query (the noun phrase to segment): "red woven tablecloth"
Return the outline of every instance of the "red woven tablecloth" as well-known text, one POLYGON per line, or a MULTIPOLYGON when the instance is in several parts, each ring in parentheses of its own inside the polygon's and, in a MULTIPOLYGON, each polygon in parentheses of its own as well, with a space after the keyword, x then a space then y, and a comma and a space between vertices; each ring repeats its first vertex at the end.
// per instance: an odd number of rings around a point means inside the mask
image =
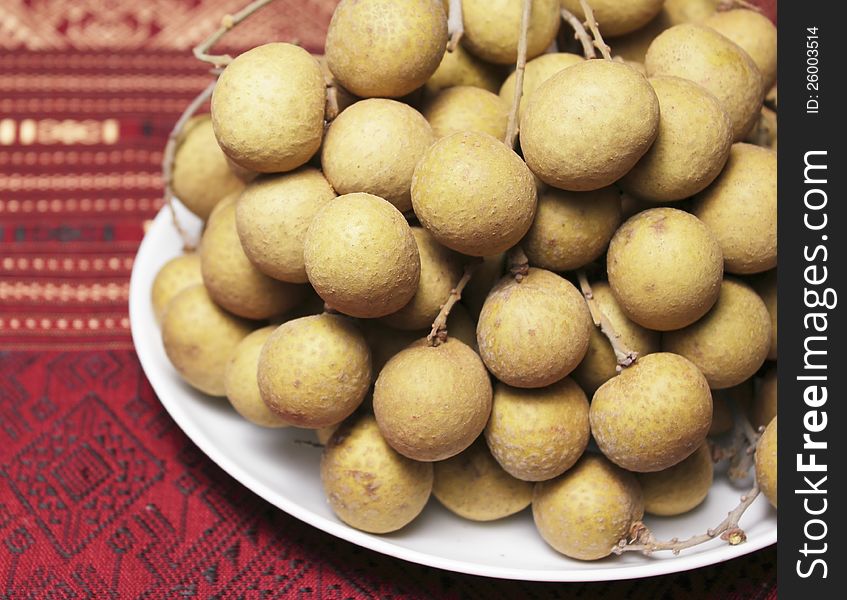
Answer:
MULTIPOLYGON (((242 6, 243 0, 204 2, 197 0, 4 0, 0 5, 0 598, 540 598, 579 597, 675 598, 705 595, 720 598, 775 598, 775 548, 700 571, 633 582, 579 585, 510 582, 452 574, 391 559, 338 540, 280 512, 239 485, 199 452, 168 416, 145 379, 130 340, 127 304, 129 275, 145 222, 160 208, 160 160, 165 137, 185 105, 208 81, 206 70, 192 59, 187 49, 215 28, 222 14, 242 6)), ((269 15, 238 33, 243 43, 296 38, 307 47, 320 49, 334 1, 279 2, 269 15)))

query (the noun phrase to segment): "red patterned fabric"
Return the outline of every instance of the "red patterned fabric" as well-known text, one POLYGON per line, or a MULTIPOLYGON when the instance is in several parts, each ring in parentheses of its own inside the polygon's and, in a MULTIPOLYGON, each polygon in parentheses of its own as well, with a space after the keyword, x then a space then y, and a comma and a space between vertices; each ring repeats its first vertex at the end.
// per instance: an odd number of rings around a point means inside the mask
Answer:
MULTIPOLYGON (((127 303, 129 275, 144 224, 160 208, 159 166, 164 139, 184 106, 208 81, 206 71, 185 49, 213 30, 223 12, 240 7, 243 1, 158 0, 149 2, 85 0, 3 0, 0 11, 0 141, 0 598, 597 598, 776 598, 775 548, 721 565, 678 575, 607 584, 540 584, 503 581, 448 573, 385 557, 334 538, 283 514, 236 483, 197 450, 167 415, 144 377, 130 342, 127 303)), ((275 13, 242 34, 242 41, 299 38, 308 47, 319 48, 333 1, 282 2, 275 13)))

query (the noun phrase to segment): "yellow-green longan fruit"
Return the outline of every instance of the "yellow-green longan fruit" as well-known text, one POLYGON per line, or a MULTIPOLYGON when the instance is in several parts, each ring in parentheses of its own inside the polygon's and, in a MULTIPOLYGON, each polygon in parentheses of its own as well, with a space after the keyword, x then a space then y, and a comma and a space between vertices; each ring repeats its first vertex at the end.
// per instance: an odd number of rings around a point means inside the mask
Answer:
POLYGON ((611 239, 621 222, 621 194, 613 186, 588 192, 571 192, 550 187, 539 194, 536 216, 521 244, 532 265, 557 272, 577 269, 599 258, 605 251, 611 239))
POLYGON ((701 23, 717 11, 720 0, 665 0, 663 11, 667 16, 669 21, 672 25, 676 25, 684 23, 701 23))
POLYGON ((769 270, 777 265, 777 157, 774 151, 749 144, 739 143, 733 145, 725 168, 714 182, 695 197, 692 211, 715 235, 721 246, 727 272, 737 274, 751 274, 769 270))
POLYGON ((767 426, 770 422, 777 414, 777 394, 778 384, 777 369, 776 365, 771 365, 766 369, 757 391, 754 397, 750 412, 750 420, 752 425, 756 428, 763 426, 767 426))
MULTIPOLYGON (((618 36, 632 32, 643 27, 659 14, 664 4, 664 0, 591 0, 590 4, 596 20, 603 35, 618 36)), ((562 7, 568 10, 584 21, 586 19, 579 0, 561 0, 562 7)))
POLYGON ((748 53, 762 73, 764 89, 768 90, 776 83, 777 69, 777 29, 773 22, 763 14, 752 10, 742 9, 735 9, 717 12, 702 23, 714 29, 737 44, 748 53))
POLYGON ((620 540, 627 537, 632 526, 643 517, 644 503, 642 492, 634 475, 614 465, 602 456, 586 454, 575 466, 558 478, 536 484, 533 496, 532 509, 535 525, 543 539, 557 551, 569 557, 581 560, 597 560, 609 555, 620 540))
POLYGON ((425 151, 436 140, 432 129, 423 115, 407 104, 392 100, 374 98, 360 101, 349 107, 334 120, 327 131, 321 151, 322 167, 327 178, 339 194, 366 192, 384 198, 403 212, 411 210, 410 186, 415 166, 425 151))
POLYGON ((488 373, 478 355, 468 346, 454 337, 434 347, 422 340, 401 351, 388 361, 376 380, 373 399, 374 411, 381 432, 390 445, 403 455, 416 460, 433 461, 446 459, 466 449, 483 431, 490 413, 492 398, 492 389, 488 373))
POLYGON ((458 252, 475 256, 488 256, 501 253, 515 245, 529 229, 535 214, 536 204, 536 189, 532 174, 517 154, 500 141, 487 134, 476 132, 461 132, 442 138, 428 149, 416 167, 412 182, 412 202, 415 212, 421 223, 441 244, 458 252))
POLYGON ((189 121, 178 139, 173 163, 172 184, 174 195, 193 213, 205 221, 214 207, 223 197, 235 192, 240 192, 244 187, 244 182, 233 172, 227 158, 216 141, 210 115, 200 115, 194 117, 189 121))
MULTIPOLYGON (((607 282, 597 282, 592 284, 594 302, 613 327, 623 344, 628 348, 638 353, 639 357, 660 351, 660 337, 659 333, 642 327, 628 318, 620 308, 607 282)), ((585 357, 573 373, 574 378, 587 394, 592 394, 605 382, 617 375, 617 358, 613 349, 605 335, 596 326, 591 328, 591 336, 585 357)))
POLYGON ((590 410, 591 431, 600 449, 611 461, 628 470, 638 472, 651 472, 666 469, 685 459, 703 443, 710 427, 713 408, 711 394, 705 377, 693 363, 681 356, 662 352, 645 356, 600 387, 594 395, 590 410))
POLYGON ((199 254, 192 252, 175 257, 163 265, 156 275, 151 290, 151 299, 156 322, 161 323, 170 300, 183 290, 191 286, 202 283, 201 265, 199 254))
POLYGON ((562 379, 576 368, 586 353, 593 324, 583 296, 570 282, 547 270, 531 268, 520 283, 512 276, 506 276, 492 289, 481 311, 477 328, 477 338, 480 354, 487 368, 500 380, 514 387, 527 388, 544 387, 562 379))
POLYGON ((336 195, 329 183, 319 170, 312 167, 304 167, 292 172, 259 177, 249 184, 238 200, 236 206, 236 222, 239 238, 244 251, 250 260, 259 270, 272 278, 293 283, 306 283, 307 279, 303 257, 304 238, 313 218, 336 195))
POLYGON ((503 139, 506 133, 509 111, 509 105, 494 93, 480 88, 469 86, 456 86, 441 91, 423 104, 422 112, 431 126, 436 138, 441 138, 463 131, 474 131, 488 134, 498 139, 503 139))
POLYGON ((720 245, 710 229, 694 216, 680 210, 669 208, 655 208, 638 213, 623 224, 612 238, 607 255, 608 280, 616 299, 627 316, 637 323, 650 329, 664 331, 682 328, 698 320, 713 306, 718 297, 723 273, 723 258, 720 245))
POLYGON ((314 429, 315 436, 319 444, 326 446, 334 433, 342 424, 344 422, 337 424, 322 428, 314 429))
MULTIPOLYGON (((462 9, 464 28, 464 35, 462 42, 472 53, 486 61, 498 64, 514 64, 517 58, 522 6, 522 0, 463 0, 462 9)), ((555 38, 560 25, 559 0, 535 0, 531 10, 527 41, 527 58, 531 59, 545 52, 555 38)))
POLYGON ((761 73, 751 57, 739 46, 713 29, 701 25, 681 24, 670 28, 659 35, 649 47, 645 60, 648 76, 675 76, 690 80, 706 88, 720 101, 733 124, 733 139, 737 141, 743 139, 755 123, 762 105, 764 90, 761 73))
POLYGON ((352 422, 342 424, 330 438, 323 452, 321 460, 321 480, 332 511, 343 521, 354 528, 373 533, 388 533, 402 528, 420 514, 430 497, 433 481, 433 468, 431 464, 411 460, 397 453, 385 442, 372 416, 364 416, 352 422))
POLYGON ((520 123, 520 142, 527 164, 534 174, 550 186, 573 191, 589 191, 610 185, 629 171, 653 144, 659 129, 659 103, 655 92, 645 78, 633 68, 617 61, 588 60, 564 69, 546 81, 536 90, 522 112, 520 123))
POLYGON ((718 299, 710 311, 696 322, 682 329, 665 333, 662 345, 664 350, 686 357, 700 369, 713 389, 722 389, 737 385, 753 376, 765 361, 770 345, 770 317, 763 301, 748 285, 733 279, 725 279, 722 284, 718 299))
POLYGON ((471 54, 461 45, 457 45, 453 52, 445 52, 439 66, 424 86, 425 94, 431 96, 442 90, 456 86, 472 86, 496 93, 503 79, 503 74, 500 67, 485 62, 471 54))
POLYGON ((400 310, 383 318, 385 323, 394 328, 408 330, 421 330, 431 326, 450 293, 462 276, 463 268, 463 257, 439 244, 430 233, 420 227, 412 227, 412 233, 416 241, 420 257, 420 277, 417 290, 411 300, 400 310))
POLYGON ((307 232, 304 244, 304 260, 308 278, 315 290, 333 309, 355 317, 372 318, 384 316, 395 312, 407 304, 417 292, 420 273, 420 256, 412 231, 402 214, 388 201, 368 193, 351 193, 334 198, 313 220, 307 232))
POLYGON ((263 427, 274 428, 286 427, 288 423, 266 405, 262 399, 257 380, 259 356, 265 343, 277 327, 272 325, 254 331, 240 342, 234 349, 231 357, 226 366, 224 377, 226 395, 235 410, 243 417, 252 423, 263 427))
POLYGON ((490 521, 500 519, 521 511, 531 504, 533 488, 531 483, 514 478, 505 471, 491 455, 483 440, 480 438, 463 452, 449 459, 434 463, 433 495, 450 511, 464 518, 474 521, 490 521))
MULTIPOLYGON (((558 52, 544 54, 527 62, 525 67, 521 103, 519 110, 529 102, 534 91, 538 89, 543 83, 556 74, 566 68, 584 61, 583 57, 571 53, 558 52)), ((499 90, 500 97, 510 108, 513 103, 516 83, 516 75, 513 71, 505 80, 499 90)))
POLYGON ((771 321, 771 343, 767 358, 773 361, 777 361, 777 318, 778 316, 777 303, 778 296, 777 291, 777 270, 775 269, 756 277, 749 279, 750 283, 760 296, 764 302, 768 310, 771 321))
POLYGON ((203 281, 215 302, 234 314, 251 319, 265 319, 287 312, 305 299, 305 286, 282 282, 267 276, 253 265, 244 251, 239 238, 236 223, 236 202, 221 209, 209 223, 201 239, 200 252, 203 281))
POLYGON ((659 76, 649 80, 657 95, 661 109, 658 136, 649 150, 620 181, 619 185, 628 193, 653 201, 673 201, 685 199, 703 190, 719 175, 729 156, 733 136, 732 123, 717 98, 700 85, 681 78, 659 76))
POLYGON ((263 172, 290 171, 304 164, 317 152, 323 136, 326 95, 325 84, 318 61, 302 48, 288 43, 270 43, 253 48, 235 58, 225 69, 219 78, 211 99, 212 121, 216 137, 223 151, 237 164, 252 171, 263 172))
POLYGON ((335 9, 326 37, 326 57, 330 70, 346 89, 361 97, 401 97, 422 86, 437 69, 445 52, 447 40, 447 22, 444 10, 439 0, 408 0, 400 3, 395 0, 342 0, 335 9))
POLYGON ((169 304, 162 323, 162 340, 168 358, 185 381, 200 391, 213 396, 225 396, 224 374, 226 365, 235 346, 250 333, 252 326, 250 322, 230 314, 215 304, 203 285, 194 285, 183 290, 174 297, 169 304))
POLYGON ((704 443, 687 458, 670 468, 650 473, 641 473, 637 476, 643 492, 646 513, 662 516, 673 516, 685 513, 700 505, 707 495, 712 484, 714 467, 708 443, 704 443))
POLYGON ((498 381, 495 387, 491 416, 485 430, 485 439, 493 456, 506 472, 519 479, 527 481, 543 481, 556 477, 572 467, 585 451, 590 436, 589 404, 585 394, 572 379, 567 377, 547 387, 536 389, 525 389, 513 388, 498 381))
POLYGON ((755 458, 756 479, 761 490, 770 503, 777 509, 777 490, 777 416, 768 425, 758 443, 755 458))
POLYGON ((364 336, 352 320, 339 315, 321 314, 288 321, 277 328, 264 344, 258 362, 258 384, 262 399, 269 408, 287 422, 298 427, 317 428, 329 426, 338 423, 355 411, 365 397, 371 382, 371 356, 364 336))

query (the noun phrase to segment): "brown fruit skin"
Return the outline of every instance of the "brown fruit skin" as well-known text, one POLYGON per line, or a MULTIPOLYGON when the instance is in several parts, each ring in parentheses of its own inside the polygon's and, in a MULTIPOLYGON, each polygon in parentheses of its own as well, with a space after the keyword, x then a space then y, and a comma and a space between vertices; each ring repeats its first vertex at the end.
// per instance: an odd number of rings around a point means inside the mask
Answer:
POLYGON ((231 169, 226 156, 220 148, 215 136, 210 115, 199 115, 192 118, 186 125, 178 141, 173 163, 172 184, 174 195, 193 213, 205 221, 214 207, 224 196, 241 191, 244 187, 244 183, 231 169))
POLYGON ((706 379, 693 363, 678 355, 663 352, 640 357, 636 363, 600 387, 594 395, 590 410, 591 429, 595 440, 605 456, 623 468, 637 472, 653 472, 671 467, 687 457, 703 443, 710 427, 713 408, 711 394, 706 379))
POLYGON ((645 66, 649 76, 675 76, 690 80, 702 86, 715 95, 732 121, 734 141, 742 140, 751 129, 759 115, 765 91, 761 73, 752 59, 743 49, 711 28, 693 24, 680 24, 665 30, 652 42, 645 58, 645 66))
MULTIPOLYGON (((512 65, 516 62, 520 24, 522 0, 463 0, 462 9, 464 28, 463 44, 470 52, 486 61, 498 64, 512 65)), ((527 39, 527 58, 531 59, 545 52, 555 38, 560 25, 559 6, 558 0, 534 0, 532 8, 527 39)))
POLYGON ((353 413, 362 402, 371 384, 371 356, 364 337, 353 321, 342 316, 325 313, 292 320, 280 325, 268 339, 262 348, 258 363, 258 383, 262 399, 269 408, 287 422, 298 427, 313 428, 325 427, 338 423, 353 413))
POLYGON ((406 95, 424 84, 439 66, 445 51, 447 40, 447 18, 439 0, 410 0, 403 2, 388 0, 342 0, 335 9, 326 37, 326 58, 330 70, 346 89, 363 98, 376 97, 396 98, 406 95))
POLYGON ((453 52, 445 52, 438 68, 424 86, 425 96, 432 96, 442 90, 457 86, 472 86, 492 92, 497 92, 503 79, 502 68, 485 62, 477 58, 466 50, 462 45, 457 45, 453 52))
POLYGON ((570 282, 551 272, 541 269, 531 268, 519 284, 513 276, 507 275, 492 289, 481 311, 477 328, 477 342, 485 365, 498 379, 513 387, 534 388, 547 386, 563 378, 576 368, 586 353, 593 324, 584 298, 570 282))
POLYGON ((236 225, 236 205, 234 203, 221 209, 209 223, 203 234, 200 245, 201 267, 204 283, 214 301, 227 310, 239 316, 251 319, 265 319, 285 313, 299 304, 305 297, 306 287, 275 280, 262 273, 252 264, 242 248, 236 225))
POLYGON ((151 290, 151 301, 157 323, 161 324, 169 302, 174 297, 183 290, 194 285, 202 284, 201 264, 199 254, 195 253, 190 253, 174 257, 162 266, 156 275, 151 290))
POLYGON ((490 291, 503 276, 505 268, 505 254, 499 254, 485 257, 483 261, 477 268, 474 275, 464 289, 462 296, 462 302, 467 308, 472 317, 477 320, 487 297, 490 291))
POLYGON ((488 134, 498 139, 504 139, 506 132, 510 105, 501 99, 498 95, 483 89, 470 86, 455 86, 442 91, 425 102, 422 108, 422 113, 432 127, 435 138, 439 139, 463 131, 474 131, 488 134))
POLYGON ((643 517, 644 503, 641 489, 634 475, 619 468, 600 455, 586 454, 574 467, 556 479, 536 484, 532 504, 534 522, 543 539, 557 551, 569 557, 581 560, 597 560, 610 555, 615 545, 627 536, 632 525, 643 517))
POLYGON ((435 347, 422 340, 396 354, 384 367, 376 380, 373 399, 374 411, 380 430, 388 443, 401 454, 415 460, 426 461, 444 460, 466 449, 483 431, 491 411, 492 389, 488 373, 478 355, 469 347, 455 338, 451 338, 435 347))
POLYGON ((770 317, 763 301, 749 286, 737 280, 724 279, 718 299, 710 311, 696 322, 682 329, 664 333, 662 346, 664 350, 683 356, 693 362, 703 373, 712 389, 723 389, 737 385, 753 376, 765 361, 770 345, 770 317))
POLYGON ((433 495, 450 511, 464 518, 474 521, 490 521, 500 519, 521 511, 531 504, 533 489, 532 484, 512 477, 494 459, 482 439, 478 438, 476 442, 463 452, 449 459, 434 463, 434 472, 433 495))
POLYGON ((495 387, 491 416, 485 430, 485 439, 492 454, 499 464, 512 476, 525 481, 543 481, 556 477, 571 468, 584 453, 590 435, 589 404, 585 394, 573 380, 567 377, 547 387, 538 389, 526 389, 512 388, 498 381, 495 387))
POLYGON ((386 199, 402 212, 411 210, 411 181, 415 166, 425 151, 436 139, 431 126, 421 114, 411 107, 398 101, 374 98, 357 102, 339 115, 332 123, 327 131, 321 151, 322 167, 327 178, 339 194, 366 192, 386 199))
POLYGON ((719 175, 729 156, 733 134, 731 121, 718 100, 706 89, 693 82, 676 77, 656 77, 649 80, 659 98, 660 110, 659 133, 653 145, 632 169, 620 180, 619 185, 628 193, 653 201, 673 201, 685 199, 703 190, 719 175))
POLYGON ((536 205, 536 190, 532 174, 519 156, 500 141, 486 134, 477 132, 460 132, 441 139, 429 148, 416 167, 412 181, 412 202, 415 212, 421 223, 442 244, 458 252, 474 256, 488 256, 501 253, 515 245, 528 230, 535 215, 536 205))
POLYGON ((753 401, 750 412, 750 420, 752 425, 756 428, 768 425, 772 419, 776 417, 777 413, 778 381, 776 365, 772 365, 767 368, 765 372, 753 401))
POLYGON ((710 186, 695 196, 692 213, 710 228, 720 243, 724 257, 726 271, 735 274, 752 274, 769 270, 777 266, 777 157, 775 151, 744 143, 739 143, 732 146, 729 159, 723 171, 710 186))
POLYGON ((655 92, 645 78, 633 68, 617 61, 589 60, 571 66, 551 77, 537 89, 523 111, 520 119, 521 147, 528 166, 542 181, 557 188, 575 191, 588 191, 608 186, 628 172, 653 144, 659 129, 659 103, 655 92))
POLYGON ((777 325, 778 315, 777 302, 778 298, 777 289, 777 270, 773 269, 758 276, 748 279, 748 281, 758 293, 764 302, 768 310, 771 321, 771 343, 767 359, 773 361, 777 361, 777 325))
POLYGON ((769 91, 775 83, 777 75, 777 29, 773 22, 762 14, 752 10, 742 9, 735 9, 717 12, 702 23, 714 29, 737 44, 748 53, 762 73, 764 89, 769 91))
POLYGON ((226 364, 237 344, 250 333, 252 326, 250 322, 229 314, 213 302, 205 287, 199 284, 184 289, 171 300, 162 324, 162 340, 168 358, 185 381, 200 391, 213 396, 225 396, 224 372, 226 364))
MULTIPOLYGON (((628 0, 623 2, 619 0, 593 0, 590 4, 596 20, 599 24, 603 36, 620 36, 634 31, 643 27, 659 14, 664 4, 664 0, 628 0)), ((568 10, 585 22, 586 19, 579 0, 561 0, 562 7, 568 10)))
POLYGON ((342 521, 355 528, 372 533, 386 533, 400 529, 416 518, 425 506, 431 494, 433 479, 433 465, 411 460, 400 455, 389 446, 382 437, 372 416, 368 415, 341 425, 333 434, 326 445, 321 460, 321 479, 328 501, 334 512, 342 521))
POLYGON ((331 201, 313 220, 307 232, 304 244, 304 259, 308 278, 315 290, 333 309, 355 317, 372 318, 384 316, 395 312, 407 304, 417 292, 420 274, 420 257, 415 239, 405 218, 394 206, 382 198, 367 193, 355 193, 340 196, 331 201))
POLYGON ((235 163, 249 170, 260 172, 279 172, 292 170, 306 163, 318 150, 323 136, 325 100, 325 84, 318 61, 302 48, 286 43, 270 43, 253 48, 235 58, 226 68, 219 78, 211 99, 212 121, 216 137, 222 149, 235 163))
POLYGON ((270 277, 292 283, 307 283, 307 279, 303 257, 304 238, 314 216, 337 195, 319 170, 311 167, 304 167, 293 172, 259 177, 249 184, 238 200, 236 206, 236 225, 243 250, 254 266, 270 277))
MULTIPOLYGON (((629 319, 619 306, 607 282, 594 282, 592 286, 594 301, 613 327, 626 347, 638 353, 639 357, 660 351, 660 334, 656 332, 642 327, 629 319)), ((591 395, 605 382, 617 375, 617 359, 613 349, 605 335, 596 326, 591 329, 589 345, 585 357, 573 373, 573 377, 587 394, 591 395)))
MULTIPOLYGON (((547 80, 562 70, 573 65, 584 61, 583 57, 576 54, 561 52, 556 52, 541 55, 527 62, 524 73, 521 104, 519 110, 529 102, 533 93, 547 80)), ((505 80, 499 90, 499 96, 510 108, 514 100, 516 75, 513 71, 505 80)))
POLYGON ((644 495, 645 512, 661 516, 673 516, 685 513, 700 505, 707 495, 712 484, 714 467, 708 443, 704 443, 687 458, 679 463, 667 469, 651 473, 641 473, 637 476, 644 495))
POLYGON ((757 482, 761 490, 773 507, 777 509, 777 476, 778 472, 777 465, 777 418, 776 415, 768 425, 759 441, 755 455, 755 469, 757 482))
POLYGON ((617 189, 609 187, 589 192, 571 192, 549 188, 540 193, 534 222, 521 243, 531 265, 558 272, 577 269, 599 258, 607 248, 608 244, 621 222, 621 196, 617 189))
POLYGON ((623 224, 612 238, 607 255, 607 269, 609 283, 619 304, 629 318, 647 328, 662 331, 682 328, 696 321, 711 309, 718 297, 723 273, 723 258, 720 246, 709 228, 693 216, 680 210, 669 208, 655 208, 638 213, 623 224))

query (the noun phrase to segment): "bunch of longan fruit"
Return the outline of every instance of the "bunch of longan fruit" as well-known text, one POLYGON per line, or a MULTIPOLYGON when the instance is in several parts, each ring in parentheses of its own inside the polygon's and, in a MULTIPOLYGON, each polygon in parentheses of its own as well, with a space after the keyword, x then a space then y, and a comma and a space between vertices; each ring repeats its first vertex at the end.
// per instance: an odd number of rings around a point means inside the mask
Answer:
POLYGON ((151 294, 167 355, 186 382, 208 395, 226 396, 236 411, 257 426, 314 428, 324 446, 320 474, 329 504, 342 522, 371 533, 394 532, 414 520, 433 494, 447 509, 466 519, 488 522, 531 508, 538 532, 553 548, 570 557, 592 561, 610 554, 647 513, 669 516, 688 512, 704 500, 713 481, 713 456, 707 436, 728 432, 738 414, 764 432, 755 454, 757 486, 776 507, 776 132, 774 87, 777 30, 757 11, 719 5, 713 0, 535 0, 522 24, 523 0, 342 0, 332 17, 322 58, 288 42, 263 44, 230 60, 217 79, 209 115, 195 116, 181 132, 173 164, 173 193, 206 224, 197 250, 169 261, 157 275, 151 294), (590 21, 602 58, 555 50, 573 42, 562 13, 590 21), (462 40, 448 50, 448 9, 461 8, 462 40), (516 151, 508 133, 512 110, 520 128, 516 151))

